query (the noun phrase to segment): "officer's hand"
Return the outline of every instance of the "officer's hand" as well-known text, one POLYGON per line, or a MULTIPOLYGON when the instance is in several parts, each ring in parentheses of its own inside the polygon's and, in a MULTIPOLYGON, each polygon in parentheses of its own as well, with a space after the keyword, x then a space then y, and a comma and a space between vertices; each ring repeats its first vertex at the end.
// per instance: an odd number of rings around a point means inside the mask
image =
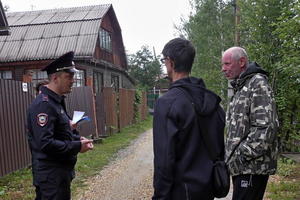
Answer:
POLYGON ((93 140, 84 139, 82 140, 81 141, 81 148, 80 153, 83 153, 89 150, 92 150, 93 148, 93 142, 92 144, 93 140))
POLYGON ((82 137, 81 135, 80 140, 86 140, 88 139, 83 136, 82 137))
POLYGON ((72 123, 71 119, 69 122, 70 124, 71 130, 73 130, 77 128, 77 123, 72 123))

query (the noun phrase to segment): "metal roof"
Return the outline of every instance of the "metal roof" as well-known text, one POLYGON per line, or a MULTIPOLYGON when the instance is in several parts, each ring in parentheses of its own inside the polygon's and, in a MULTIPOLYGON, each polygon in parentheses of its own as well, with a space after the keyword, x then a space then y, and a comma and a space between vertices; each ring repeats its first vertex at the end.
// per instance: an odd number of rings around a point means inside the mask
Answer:
POLYGON ((68 8, 47 10, 22 12, 7 13, 7 19, 11 29, 11 35, 0 37, 0 62, 4 62, 25 61, 34 60, 53 59, 58 57, 68 51, 75 51, 75 57, 92 57, 95 49, 101 20, 111 7, 111 4, 105 4, 103 5, 89 6, 72 8, 68 8))

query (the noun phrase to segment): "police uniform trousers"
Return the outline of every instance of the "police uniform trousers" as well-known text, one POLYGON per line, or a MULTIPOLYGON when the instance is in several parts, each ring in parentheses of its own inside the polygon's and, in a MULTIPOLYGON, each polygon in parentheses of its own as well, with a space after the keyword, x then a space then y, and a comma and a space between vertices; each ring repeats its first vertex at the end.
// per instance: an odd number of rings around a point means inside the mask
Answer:
POLYGON ((45 169, 37 171, 34 175, 36 180, 35 179, 34 184, 36 188, 36 196, 35 200, 70 200, 71 198, 71 193, 70 188, 71 182, 74 177, 74 170, 67 169, 63 168, 54 167, 54 168, 45 169))
POLYGON ((269 175, 252 175, 246 174, 248 175, 240 175, 234 176, 232 177, 233 187, 233 195, 232 200, 263 200, 263 198, 266 187, 268 181, 269 175))

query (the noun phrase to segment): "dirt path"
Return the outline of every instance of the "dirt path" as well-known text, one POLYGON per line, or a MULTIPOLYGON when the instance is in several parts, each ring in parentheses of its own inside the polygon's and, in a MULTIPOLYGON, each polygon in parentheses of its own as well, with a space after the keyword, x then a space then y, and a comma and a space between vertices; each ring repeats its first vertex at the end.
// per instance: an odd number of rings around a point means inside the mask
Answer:
MULTIPOLYGON (((117 158, 107 166, 97 175, 89 180, 87 183, 89 187, 84 193, 73 199, 78 200, 143 200, 145 199, 150 200, 153 192, 152 184, 153 168, 153 157, 152 134, 152 130, 148 130, 137 139, 127 148, 119 152, 117 158)), ((231 194, 229 194, 227 198, 223 198, 222 200, 231 200, 231 194)))
POLYGON ((152 188, 153 162, 152 129, 144 133, 127 148, 118 153, 119 154, 116 160, 111 163, 106 167, 97 175, 88 181, 89 188, 80 196, 74 199, 83 200, 135 200, 150 199, 153 191, 152 188))

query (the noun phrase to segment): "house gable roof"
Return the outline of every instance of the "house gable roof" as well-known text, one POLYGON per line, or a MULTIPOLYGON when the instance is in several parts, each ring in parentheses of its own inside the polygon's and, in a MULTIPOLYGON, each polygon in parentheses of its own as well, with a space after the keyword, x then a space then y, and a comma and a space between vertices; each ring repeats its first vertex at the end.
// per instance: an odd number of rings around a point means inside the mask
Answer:
POLYGON ((90 6, 58 9, 22 12, 7 13, 7 20, 11 27, 11 35, 8 36, 0 37, 0 62, 9 62, 22 61, 37 60, 54 59, 69 51, 75 51, 75 58, 90 58, 93 56, 98 36, 101 20, 108 11, 112 8, 111 4, 103 4, 105 5, 90 6))

